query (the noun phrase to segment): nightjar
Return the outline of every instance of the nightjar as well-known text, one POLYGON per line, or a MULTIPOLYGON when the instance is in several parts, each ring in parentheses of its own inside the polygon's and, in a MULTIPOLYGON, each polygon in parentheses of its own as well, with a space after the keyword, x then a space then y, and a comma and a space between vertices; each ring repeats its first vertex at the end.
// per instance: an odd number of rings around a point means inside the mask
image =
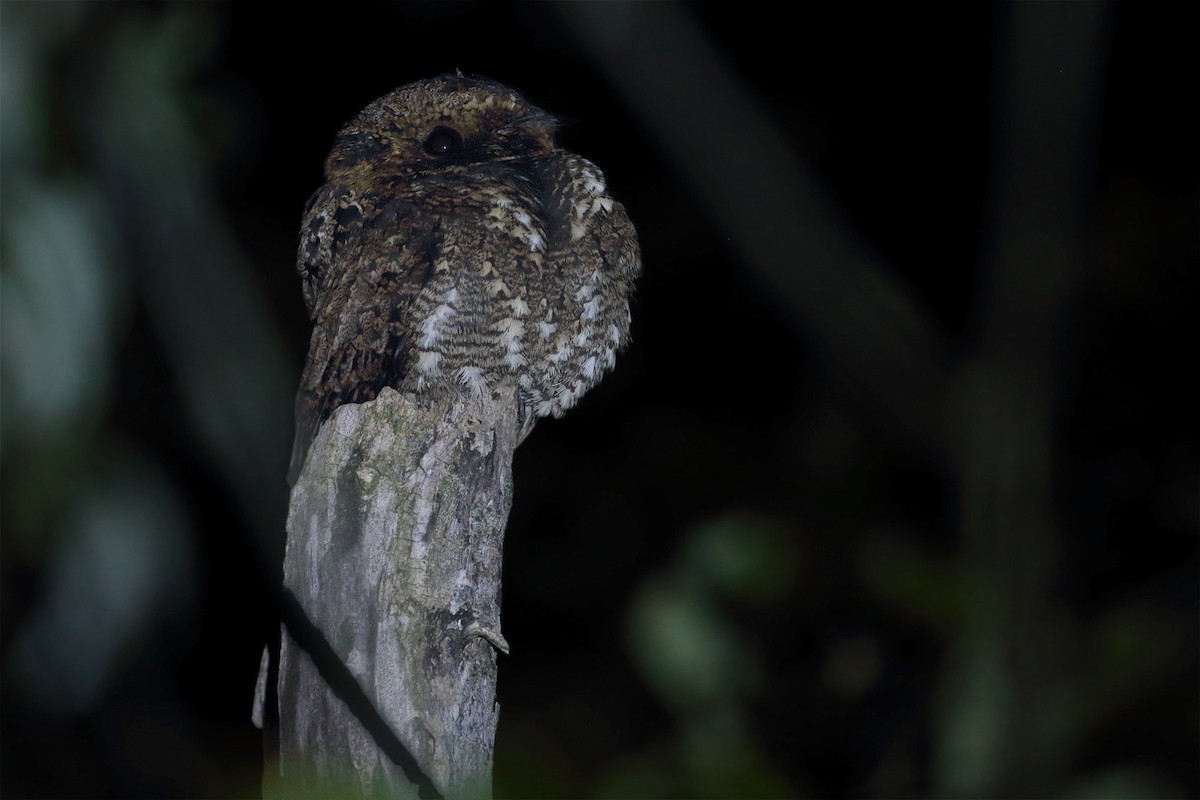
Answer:
POLYGON ((609 370, 629 337, 631 290, 641 268, 637 235, 623 207, 608 195, 603 174, 592 162, 555 146, 556 120, 507 87, 487 79, 449 75, 411 83, 371 103, 340 131, 325 164, 325 182, 307 204, 299 242, 298 265, 313 332, 296 403, 297 428, 289 479, 295 483, 320 424, 341 404, 367 402, 387 386, 428 397, 510 390, 517 398, 522 439, 538 417, 562 415, 609 370))

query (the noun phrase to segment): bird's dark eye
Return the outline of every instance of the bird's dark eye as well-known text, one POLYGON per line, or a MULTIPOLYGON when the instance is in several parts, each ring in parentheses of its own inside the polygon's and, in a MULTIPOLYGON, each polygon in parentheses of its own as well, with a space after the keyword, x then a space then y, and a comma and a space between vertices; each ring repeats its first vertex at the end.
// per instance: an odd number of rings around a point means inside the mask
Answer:
POLYGON ((455 153, 462 149, 463 141, 459 132, 451 128, 443 126, 438 126, 428 135, 423 144, 424 151, 433 157, 444 157, 455 153))

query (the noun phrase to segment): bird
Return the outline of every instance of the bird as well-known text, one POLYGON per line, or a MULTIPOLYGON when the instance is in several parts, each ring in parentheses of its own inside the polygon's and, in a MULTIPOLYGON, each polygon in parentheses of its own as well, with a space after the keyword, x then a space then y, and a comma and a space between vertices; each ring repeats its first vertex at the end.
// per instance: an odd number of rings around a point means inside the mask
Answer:
POLYGON ((408 83, 369 104, 338 132, 324 166, 324 181, 305 206, 296 262, 313 331, 296 399, 296 432, 288 482, 295 484, 320 425, 342 404, 369 402, 386 386, 430 402, 507 390, 517 397, 518 442, 528 435, 538 418, 560 416, 608 373, 630 338, 630 300, 642 267, 637 233, 624 207, 610 196, 604 175, 595 163, 555 145, 558 120, 496 80, 454 73, 408 83))

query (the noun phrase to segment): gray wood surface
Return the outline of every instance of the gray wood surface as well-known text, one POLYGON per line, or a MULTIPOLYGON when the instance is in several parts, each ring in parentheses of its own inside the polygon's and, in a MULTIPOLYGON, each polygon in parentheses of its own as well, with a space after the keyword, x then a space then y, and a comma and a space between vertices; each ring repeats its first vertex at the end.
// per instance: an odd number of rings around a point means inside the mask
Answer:
MULTIPOLYGON (((353 675, 382 717, 444 797, 489 797, 498 706, 495 701, 496 649, 508 651, 498 627, 503 535, 511 503, 512 456, 516 443, 516 404, 513 395, 455 401, 450 408, 419 409, 412 397, 387 389, 372 403, 340 407, 318 434, 291 498, 283 582, 353 675)), ((307 653, 284 630, 279 677, 281 773, 284 796, 313 792, 353 796, 416 797, 416 789, 342 700, 334 695, 307 653)))

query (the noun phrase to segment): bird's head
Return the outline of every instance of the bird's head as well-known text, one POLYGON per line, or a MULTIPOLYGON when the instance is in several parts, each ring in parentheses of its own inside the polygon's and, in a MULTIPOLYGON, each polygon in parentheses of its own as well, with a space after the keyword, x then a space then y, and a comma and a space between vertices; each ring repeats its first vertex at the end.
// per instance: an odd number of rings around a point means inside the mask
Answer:
POLYGON ((353 189, 447 176, 464 176, 485 165, 536 158, 554 151, 555 118, 528 102, 518 93, 498 83, 480 78, 449 75, 410 83, 370 104, 340 131, 326 163, 326 176, 332 181, 353 189))

